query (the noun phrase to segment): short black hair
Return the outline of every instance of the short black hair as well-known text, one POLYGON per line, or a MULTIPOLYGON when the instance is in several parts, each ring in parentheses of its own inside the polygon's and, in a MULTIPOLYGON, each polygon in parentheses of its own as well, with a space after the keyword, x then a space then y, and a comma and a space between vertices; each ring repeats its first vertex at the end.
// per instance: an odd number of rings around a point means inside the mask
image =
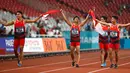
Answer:
POLYGON ((77 16, 76 16, 72 19, 75 20, 73 19, 78 18, 79 20, 81 19, 77 16))
POLYGON ((111 16, 115 19, 118 20, 118 16, 111 16))
POLYGON ((100 17, 107 21, 107 17, 106 16, 102 16, 100 17))
POLYGON ((15 13, 19 13, 23 15, 22 11, 18 11, 15 13))
POLYGON ((22 18, 26 19, 25 18, 23 15, 23 12, 22 11, 18 11, 15 13, 20 13, 22 16, 22 18))

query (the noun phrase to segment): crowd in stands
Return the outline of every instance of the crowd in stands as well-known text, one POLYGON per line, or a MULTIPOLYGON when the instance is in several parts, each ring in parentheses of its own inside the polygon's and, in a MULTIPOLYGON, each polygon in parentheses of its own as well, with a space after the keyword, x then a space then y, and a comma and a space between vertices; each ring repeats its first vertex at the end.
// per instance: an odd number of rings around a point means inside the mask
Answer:
MULTIPOLYGON (((46 35, 51 36, 58 35, 62 35, 62 32, 65 31, 69 31, 70 29, 70 28, 65 22, 65 21, 58 19, 56 19, 50 16, 46 17, 48 18, 43 18, 37 22, 35 23, 33 23, 26 25, 26 37, 37 37, 37 35, 42 36, 46 35)), ((5 9, 1 9, 0 12, 0 19, 6 22, 10 22, 11 20, 15 20, 16 18, 15 13, 12 12, 5 9)), ((0 23, 0 36, 2 37, 9 36, 13 36, 14 34, 14 25, 12 26, 3 27, 2 29, 1 25, 2 26, 0 23)), ((92 26, 92 19, 90 18, 86 24, 81 30, 84 31, 93 31, 94 29, 92 26)), ((122 38, 124 35, 126 38, 130 38, 128 36, 129 32, 124 28, 122 30, 121 28, 122 35, 121 33, 122 38)), ((24 18, 27 19, 32 19, 35 17, 27 17, 24 13, 24 18)), ((69 18, 69 20, 72 20, 72 18, 69 18)))

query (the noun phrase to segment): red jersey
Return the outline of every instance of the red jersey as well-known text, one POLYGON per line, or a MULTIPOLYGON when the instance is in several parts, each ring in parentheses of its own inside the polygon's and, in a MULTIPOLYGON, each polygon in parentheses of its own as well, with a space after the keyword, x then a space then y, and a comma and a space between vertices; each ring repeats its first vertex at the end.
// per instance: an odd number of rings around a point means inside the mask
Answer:
POLYGON ((102 25, 102 28, 105 33, 104 35, 99 34, 99 42, 104 43, 108 43, 109 41, 109 27, 107 26, 102 25))
POLYGON ((14 24, 14 27, 15 31, 14 29, 15 37, 16 38, 25 38, 25 24, 24 20, 20 21, 17 19, 14 24))
POLYGON ((70 34, 71 32, 71 42, 80 42, 80 26, 78 25, 74 25, 74 23, 71 27, 70 34))
POLYGON ((111 25, 110 30, 110 42, 113 43, 119 43, 120 37, 120 31, 118 27, 118 25, 111 25))

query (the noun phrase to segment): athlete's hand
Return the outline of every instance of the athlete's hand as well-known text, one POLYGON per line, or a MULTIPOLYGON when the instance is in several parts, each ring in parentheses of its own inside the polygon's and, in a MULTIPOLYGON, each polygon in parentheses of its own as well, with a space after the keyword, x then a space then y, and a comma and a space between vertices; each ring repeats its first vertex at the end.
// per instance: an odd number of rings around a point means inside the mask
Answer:
POLYGON ((42 17, 44 15, 42 14, 41 13, 39 17, 42 17))
POLYGON ((97 22, 101 22, 97 19, 96 20, 97 22))
POLYGON ((60 9, 61 13, 63 13, 63 11, 64 10, 60 9))

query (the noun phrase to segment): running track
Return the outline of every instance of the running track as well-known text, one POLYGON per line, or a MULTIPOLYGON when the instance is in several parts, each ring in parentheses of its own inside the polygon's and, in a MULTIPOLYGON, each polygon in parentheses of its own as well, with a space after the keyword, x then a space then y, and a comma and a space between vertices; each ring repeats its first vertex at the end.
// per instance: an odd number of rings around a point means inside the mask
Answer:
POLYGON ((119 64, 119 68, 117 69, 110 69, 109 67, 110 63, 108 58, 107 61, 107 67, 105 68, 101 68, 100 65, 100 52, 91 52, 81 53, 81 55, 80 68, 71 67, 71 59, 69 55, 59 56, 48 57, 40 58, 31 59, 27 59, 23 61, 23 66, 21 67, 17 67, 17 62, 16 60, 0 62, 0 73, 130 73, 130 50, 120 50, 119 55, 120 53, 119 64))

